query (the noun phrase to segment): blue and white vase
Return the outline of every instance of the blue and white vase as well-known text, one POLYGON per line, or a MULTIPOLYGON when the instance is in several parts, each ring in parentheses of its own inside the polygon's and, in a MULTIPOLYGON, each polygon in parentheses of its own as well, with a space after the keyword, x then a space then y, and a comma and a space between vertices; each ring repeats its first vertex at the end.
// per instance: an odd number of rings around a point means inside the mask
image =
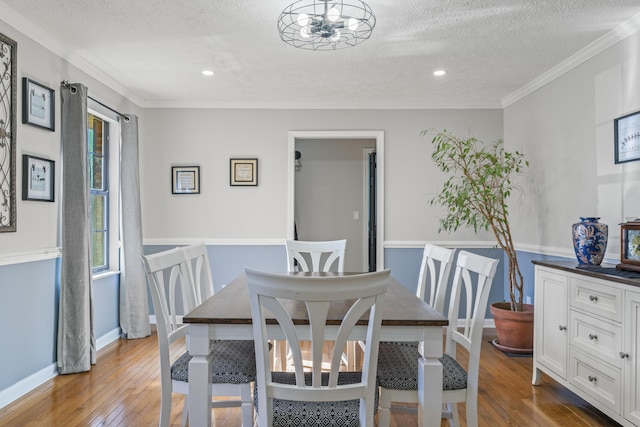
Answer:
POLYGON ((599 217, 580 217, 581 221, 572 225, 573 244, 577 259, 579 264, 590 265, 600 265, 604 257, 607 246, 608 236, 608 225, 598 222, 599 217))

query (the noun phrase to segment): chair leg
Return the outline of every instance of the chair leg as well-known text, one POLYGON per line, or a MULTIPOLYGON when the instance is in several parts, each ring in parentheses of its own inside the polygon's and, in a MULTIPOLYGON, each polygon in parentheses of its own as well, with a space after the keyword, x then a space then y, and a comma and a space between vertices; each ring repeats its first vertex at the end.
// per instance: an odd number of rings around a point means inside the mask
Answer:
POLYGON ((467 427, 478 427, 477 410, 477 393, 468 393, 466 401, 466 409, 467 427))
POLYGON ((181 426, 184 427, 187 425, 188 421, 188 414, 189 416, 188 409, 189 408, 188 401, 188 395, 184 395, 184 402, 182 412, 181 422, 181 426))
POLYGON ((380 388, 379 398, 378 419, 378 427, 389 427, 390 423, 391 393, 387 392, 384 388, 380 388))
MULTIPOLYGON (((171 413, 172 399, 172 393, 171 389, 165 390, 164 386, 161 392, 161 407, 160 416, 159 427, 168 427, 170 424, 171 413)), ((183 413, 187 408, 186 404, 184 409, 183 407, 183 413)))
POLYGON ((451 412, 451 419, 452 425, 456 427, 460 427, 460 423, 458 407, 457 403, 450 403, 449 405, 448 403, 450 414, 451 412))
POLYGON ((280 340, 275 342, 278 348, 278 356, 276 359, 277 361, 279 356, 280 367, 279 371, 286 371, 287 369, 287 364, 288 352, 287 341, 285 340, 280 340))
POLYGON ((241 387, 240 393, 240 397, 242 402, 241 406, 242 414, 242 427, 252 427, 254 423, 253 417, 254 413, 254 408, 253 401, 251 393, 252 386, 250 382, 247 387, 241 387))

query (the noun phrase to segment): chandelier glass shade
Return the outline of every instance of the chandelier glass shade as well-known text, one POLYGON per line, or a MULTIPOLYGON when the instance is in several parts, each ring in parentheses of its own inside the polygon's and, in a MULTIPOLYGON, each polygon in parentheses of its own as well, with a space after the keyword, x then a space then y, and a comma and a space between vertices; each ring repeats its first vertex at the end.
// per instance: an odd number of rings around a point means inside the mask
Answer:
POLYGON ((368 39, 377 21, 371 9, 367 4, 359 0, 299 0, 285 8, 278 19, 278 27, 281 39, 286 43, 298 48, 313 50, 335 50, 354 46, 368 39))

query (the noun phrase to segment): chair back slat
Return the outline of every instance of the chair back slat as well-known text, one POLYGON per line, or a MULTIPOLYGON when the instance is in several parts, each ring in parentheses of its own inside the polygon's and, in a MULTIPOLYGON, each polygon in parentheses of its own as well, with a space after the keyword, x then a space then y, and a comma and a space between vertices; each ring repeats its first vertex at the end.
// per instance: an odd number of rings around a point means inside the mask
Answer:
POLYGON ((445 352, 455 358, 456 343, 461 345, 471 354, 479 354, 482 335, 483 323, 491 287, 497 268, 498 260, 485 257, 465 251, 460 251, 458 255, 452 289, 448 314, 449 320, 446 339, 445 352), (460 307, 463 291, 465 296, 466 305, 464 311, 464 317, 460 319, 460 307))
POLYGON ((417 295, 420 299, 425 299, 426 289, 428 283, 430 291, 428 303, 439 313, 443 313, 447 288, 448 283, 455 253, 455 249, 450 249, 428 243, 424 247, 418 282, 417 295))
POLYGON ((373 415, 373 402, 376 384, 375 376, 381 319, 381 311, 390 271, 386 270, 378 272, 349 275, 312 276, 268 273, 246 269, 251 305, 256 353, 259 418, 259 425, 269 426, 271 421, 272 400, 276 398, 289 400, 321 402, 360 399, 361 425, 367 425, 366 418, 373 415), (343 348, 357 322, 364 316, 368 316, 365 357, 360 383, 338 385, 338 373, 343 348), (295 375, 295 384, 281 384, 272 381, 268 347, 267 318, 275 318, 276 325, 270 320, 268 326, 281 329, 291 350, 295 375), (311 380, 309 386, 305 382, 305 375, 300 340, 311 340, 311 380), (322 385, 323 345, 325 341, 335 341, 329 365, 328 384, 322 385), (331 303, 339 302, 348 306, 347 312, 338 324, 327 325, 327 320, 331 314, 331 303), (294 325, 292 317, 304 316, 308 319, 308 325, 294 325))
POLYGON ((286 244, 288 268, 290 272, 296 271, 296 263, 297 261, 298 271, 307 272, 344 272, 344 260, 346 244, 346 239, 342 240, 328 241, 309 241, 287 240, 286 244))
POLYGON ((207 248, 204 242, 192 245, 181 247, 184 254, 186 265, 190 275, 192 286, 189 290, 187 302, 185 306, 185 313, 192 310, 214 294, 214 286, 212 278, 212 272, 209 260, 207 248))

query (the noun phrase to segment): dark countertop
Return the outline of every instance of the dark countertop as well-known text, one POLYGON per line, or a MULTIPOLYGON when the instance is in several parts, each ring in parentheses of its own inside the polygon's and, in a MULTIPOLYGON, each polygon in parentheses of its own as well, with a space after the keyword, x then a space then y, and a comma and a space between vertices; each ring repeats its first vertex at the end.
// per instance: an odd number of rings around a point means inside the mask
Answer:
POLYGON ((610 264, 604 263, 598 266, 581 265, 574 261, 555 261, 533 260, 533 264, 565 271, 589 277, 601 279, 628 285, 640 287, 640 273, 616 269, 615 264, 610 264))

